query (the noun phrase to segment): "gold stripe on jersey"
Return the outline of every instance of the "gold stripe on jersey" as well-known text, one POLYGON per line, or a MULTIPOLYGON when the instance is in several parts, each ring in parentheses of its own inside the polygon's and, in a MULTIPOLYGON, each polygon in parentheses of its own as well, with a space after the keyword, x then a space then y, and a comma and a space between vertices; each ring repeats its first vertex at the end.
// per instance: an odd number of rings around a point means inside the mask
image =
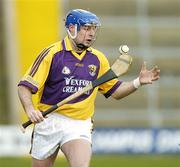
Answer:
POLYGON ((37 64, 39 60, 42 56, 46 50, 45 48, 39 55, 36 59, 33 64, 30 72, 29 75, 31 75, 31 73, 32 73, 34 68, 37 64))
POLYGON ((43 60, 50 50, 50 48, 51 48, 54 46, 50 46, 50 47, 44 50, 38 57, 35 61, 31 69, 31 71, 29 75, 34 76, 34 75, 36 72, 40 64, 43 60))
POLYGON ((22 81, 26 81, 32 84, 33 86, 38 87, 39 87, 39 83, 32 78, 32 76, 28 75, 26 77, 25 75, 22 79, 22 81))

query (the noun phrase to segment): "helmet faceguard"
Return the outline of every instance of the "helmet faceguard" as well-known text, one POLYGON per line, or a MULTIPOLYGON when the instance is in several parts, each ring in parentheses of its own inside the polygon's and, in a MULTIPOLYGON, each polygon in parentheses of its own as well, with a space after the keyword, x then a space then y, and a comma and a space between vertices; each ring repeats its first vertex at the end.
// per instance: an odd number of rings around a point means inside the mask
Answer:
POLYGON ((67 29, 68 34, 73 41, 74 42, 75 42, 77 47, 80 46, 84 45, 82 44, 77 44, 74 40, 77 36, 78 31, 80 30, 81 26, 96 26, 98 29, 101 25, 101 24, 98 17, 94 14, 88 11, 80 9, 74 9, 76 10, 72 10, 67 14, 65 22, 65 26, 67 29), (71 24, 75 26, 75 31, 73 36, 69 30, 69 27, 71 24))

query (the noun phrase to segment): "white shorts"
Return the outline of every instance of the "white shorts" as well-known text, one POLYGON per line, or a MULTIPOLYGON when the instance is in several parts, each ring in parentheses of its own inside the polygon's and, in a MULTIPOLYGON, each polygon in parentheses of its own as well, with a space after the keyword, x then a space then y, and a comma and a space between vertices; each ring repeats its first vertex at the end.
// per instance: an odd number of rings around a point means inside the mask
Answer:
POLYGON ((43 122, 36 124, 32 135, 32 144, 31 148, 30 153, 34 158, 41 160, 45 159, 54 153, 58 147, 60 147, 65 143, 72 140, 77 139, 84 139, 90 142, 91 144, 91 137, 93 125, 91 119, 83 120, 77 120, 66 117, 57 113, 51 113, 43 122))

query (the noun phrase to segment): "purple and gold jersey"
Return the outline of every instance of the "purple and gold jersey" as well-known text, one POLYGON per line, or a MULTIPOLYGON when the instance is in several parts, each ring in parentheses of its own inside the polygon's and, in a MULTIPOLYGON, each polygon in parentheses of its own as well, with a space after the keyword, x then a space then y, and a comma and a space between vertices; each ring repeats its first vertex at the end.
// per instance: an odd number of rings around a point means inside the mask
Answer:
MULTIPOLYGON (((105 56, 100 52, 90 47, 79 55, 73 51, 68 36, 63 41, 58 42, 43 50, 34 62, 30 68, 24 76, 18 85, 23 85, 31 89, 32 93, 38 93, 39 97, 38 108, 39 110, 43 111, 47 109, 51 106, 61 101, 72 94, 80 90, 98 78, 107 71, 108 71, 110 67, 108 62, 105 56)), ((94 101, 96 97, 97 92, 100 91, 105 97, 109 97, 119 86, 122 83, 116 79, 114 79, 99 86, 92 90, 85 93, 79 97, 60 107, 55 111, 66 116, 76 119, 86 119, 92 117, 94 113, 94 101)))

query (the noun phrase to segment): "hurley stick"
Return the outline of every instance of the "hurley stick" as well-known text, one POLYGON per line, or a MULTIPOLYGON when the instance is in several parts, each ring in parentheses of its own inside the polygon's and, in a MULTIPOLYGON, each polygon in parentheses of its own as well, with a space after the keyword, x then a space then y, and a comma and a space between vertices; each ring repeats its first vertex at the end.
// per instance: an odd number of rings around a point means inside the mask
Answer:
MULTIPOLYGON (((51 107, 47 110, 43 112, 42 113, 42 114, 44 117, 54 111, 58 108, 63 105, 80 96, 86 92, 108 81, 118 77, 124 74, 128 71, 129 67, 132 62, 132 57, 126 53, 130 50, 129 49, 127 46, 128 45, 121 45, 119 49, 120 55, 116 61, 113 64, 109 70, 100 77, 94 81, 93 80, 90 84, 79 91, 73 94, 56 104, 51 107)), ((33 121, 29 120, 28 121, 22 124, 22 131, 25 132, 25 130, 28 126, 32 124, 32 122, 33 121)))

